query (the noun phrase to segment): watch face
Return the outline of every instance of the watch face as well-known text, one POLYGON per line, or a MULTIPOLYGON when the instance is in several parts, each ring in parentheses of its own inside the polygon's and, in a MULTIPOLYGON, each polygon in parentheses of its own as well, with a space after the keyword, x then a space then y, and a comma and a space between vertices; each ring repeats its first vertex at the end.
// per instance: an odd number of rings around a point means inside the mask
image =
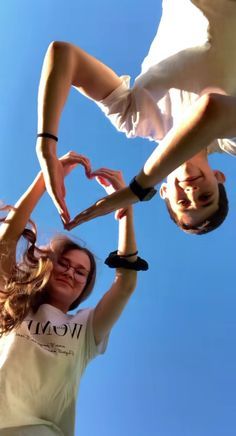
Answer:
POLYGON ((145 197, 141 200, 143 201, 147 201, 153 198, 154 195, 156 194, 157 190, 153 188, 147 193, 146 193, 145 197))

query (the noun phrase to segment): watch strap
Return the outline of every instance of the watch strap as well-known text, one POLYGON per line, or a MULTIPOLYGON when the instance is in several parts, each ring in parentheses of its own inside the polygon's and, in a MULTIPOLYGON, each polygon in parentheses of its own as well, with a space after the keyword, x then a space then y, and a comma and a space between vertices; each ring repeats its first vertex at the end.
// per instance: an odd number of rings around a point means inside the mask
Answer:
POLYGON ((155 188, 151 187, 147 188, 143 188, 137 181, 135 177, 131 180, 131 181, 129 185, 130 188, 133 193, 138 197, 140 201, 144 201, 149 200, 155 195, 157 191, 155 188))

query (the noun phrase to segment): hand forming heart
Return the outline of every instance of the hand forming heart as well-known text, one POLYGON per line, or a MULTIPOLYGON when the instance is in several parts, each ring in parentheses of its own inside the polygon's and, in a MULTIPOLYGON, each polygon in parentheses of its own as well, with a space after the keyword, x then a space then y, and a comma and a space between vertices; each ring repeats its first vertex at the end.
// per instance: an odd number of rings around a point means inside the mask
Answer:
MULTIPOLYGON (((72 151, 70 151, 59 159, 54 159, 48 162, 47 170, 51 170, 46 172, 46 178, 45 183, 49 193, 51 196, 60 214, 65 229, 70 230, 82 222, 92 218, 85 219, 84 214, 92 209, 99 216, 99 212, 97 209, 100 205, 116 195, 130 188, 125 188, 125 183, 123 179, 121 171, 117 171, 106 168, 101 168, 92 172, 90 162, 88 158, 82 155, 72 151), (98 183, 102 186, 109 195, 95 203, 95 205, 78 215, 72 220, 70 220, 70 216, 65 203, 65 196, 64 177, 66 176, 79 164, 84 165, 85 173, 88 179, 96 179, 98 183), (62 200, 58 196, 58 192, 63 193, 62 200), (50 183, 50 179, 49 175, 53 176, 53 183, 50 183), (57 189, 60 182, 63 189, 57 189)), ((116 218, 119 219, 126 214, 126 209, 117 210, 118 209, 116 206, 116 201, 111 203, 111 209, 107 212, 103 210, 100 215, 102 215, 110 212, 116 210, 116 218)))

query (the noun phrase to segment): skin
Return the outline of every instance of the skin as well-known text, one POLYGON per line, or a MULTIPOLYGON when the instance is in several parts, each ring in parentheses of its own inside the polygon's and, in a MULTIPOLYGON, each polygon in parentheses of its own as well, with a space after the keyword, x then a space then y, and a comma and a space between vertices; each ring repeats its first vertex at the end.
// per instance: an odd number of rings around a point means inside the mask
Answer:
MULTIPOLYGON (((206 148, 213 141, 218 138, 236 137, 236 97, 229 95, 221 88, 217 93, 208 87, 195 103, 190 107, 188 112, 179 125, 172 128, 150 156, 136 177, 139 184, 144 188, 154 186, 162 181, 178 167, 206 148)), ((54 42, 49 47, 45 57, 39 89, 38 108, 38 132, 49 132, 57 136, 61 113, 65 103, 71 86, 74 86, 84 95, 98 101, 103 99, 119 86, 121 82, 118 76, 109 68, 79 48, 71 44, 60 42, 54 42)), ((63 171, 56 155, 56 143, 53 139, 40 138, 37 142, 36 149, 43 173, 47 189, 65 224, 66 228, 70 229, 78 225, 95 218, 126 207, 140 200, 133 194, 128 186, 106 197, 102 198, 71 220, 65 201, 65 192, 63 171)), ((86 166, 86 173, 90 178, 99 174, 92 171, 89 162, 86 166)), ((204 220, 210 215, 205 209, 204 220)))
MULTIPOLYGON (((16 254, 17 244, 28 221, 31 214, 45 191, 45 183, 41 171, 32 183, 16 203, 13 210, 10 211, 6 219, 0 227, 0 269, 10 276, 16 261, 16 254)), ((93 323, 93 328, 95 341, 98 345, 108 334, 126 306, 136 286, 137 272, 132 270, 117 268, 113 282, 108 290, 99 301, 94 310, 93 323)), ((67 255, 71 266, 67 273, 56 272, 55 265, 49 281, 49 288, 51 299, 51 304, 63 311, 66 312, 72 303, 82 291, 84 287, 84 283, 76 284, 74 278, 74 271, 72 267, 83 267, 87 274, 90 268, 89 257, 83 253, 77 250, 71 250, 67 255)), ((119 222, 118 254, 125 255, 137 252, 133 221, 133 213, 132 208, 128 207, 123 217, 119 222)), ((97 181, 105 190, 110 192, 122 189, 125 185, 121 172, 112 170, 106 168, 102 168, 97 175, 97 181)), ((74 152, 69 152, 59 160, 65 177, 71 170, 78 165, 82 165, 86 168, 88 162, 87 158, 74 152)), ((137 257, 135 254, 127 259, 131 263, 136 261, 137 257)))
POLYGON ((83 291, 90 269, 90 260, 87 254, 81 250, 72 249, 68 251, 60 257, 64 259, 72 266, 68 271, 62 272, 57 271, 56 267, 53 268, 50 278, 47 284, 47 289, 49 293, 49 304, 53 305, 62 311, 62 312, 67 313, 72 303, 80 296, 83 291), (81 273, 80 277, 80 281, 76 280, 74 273, 74 268, 81 273))
MULTIPOLYGON (((71 86, 75 86, 82 94, 96 100, 102 100, 121 84, 121 79, 108 67, 78 47, 64 42, 54 42, 49 45, 44 61, 40 80, 38 96, 38 132, 48 132, 57 136, 61 114, 69 93, 71 86)), ((66 205, 65 198, 66 192, 64 182, 63 170, 59 161, 56 155, 57 149, 55 140, 47 138, 38 138, 36 146, 36 151, 44 176, 46 188, 54 203, 63 221, 67 224, 70 220, 70 215, 66 205)), ((86 174, 90 177, 91 170, 91 166, 89 162, 86 165, 86 174)))
MULTIPOLYGON (((236 136, 236 98, 215 93, 203 95, 190 109, 188 113, 182 121, 180 125, 171 129, 164 139, 155 149, 141 170, 135 178, 142 187, 147 188, 155 185, 159 183, 175 170, 201 152, 206 155, 206 146, 217 138, 232 137, 236 136)), ((87 209, 76 216, 70 223, 70 228, 74 227, 97 217, 109 213, 114 210, 126 207, 139 201, 137 197, 133 194, 129 187, 127 187, 113 194, 99 200, 87 209)), ((209 211, 205 211, 202 216, 203 220, 207 219, 210 215, 209 211)))
POLYGON ((209 165, 205 151, 203 151, 188 161, 183 164, 171 173, 167 178, 167 182, 162 184, 160 190, 160 195, 162 199, 168 199, 171 207, 177 218, 181 222, 187 225, 195 226, 202 222, 206 216, 212 215, 218 209, 219 194, 218 183, 225 183, 225 177, 223 173, 217 170, 212 170, 209 165))

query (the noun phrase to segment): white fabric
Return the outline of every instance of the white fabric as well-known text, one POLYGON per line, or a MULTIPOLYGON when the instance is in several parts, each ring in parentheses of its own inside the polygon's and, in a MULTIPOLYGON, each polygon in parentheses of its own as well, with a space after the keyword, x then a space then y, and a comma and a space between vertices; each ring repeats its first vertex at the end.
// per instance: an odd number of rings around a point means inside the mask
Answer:
MULTIPOLYGON (((123 84, 109 96, 98 104, 118 130, 122 131, 129 137, 141 136, 151 140, 160 141, 172 127, 180 122, 189 106, 193 104, 199 96, 207 90, 224 92, 236 96, 236 1, 222 0, 177 0, 163 0, 163 12, 158 31, 151 45, 149 53, 143 62, 141 74, 136 78, 134 87, 130 90, 128 77, 123 75, 123 84)), ((236 155, 236 145, 235 138, 221 139, 209 145, 208 152, 225 152, 236 155)))
POLYGON ((208 21, 201 11, 188 0, 162 0, 162 17, 157 32, 151 45, 147 56, 142 63, 142 73, 144 73, 152 66, 184 49, 196 46, 200 46, 204 44, 208 38, 208 21))
POLYGON ((14 427, 16 428, 12 427, 7 429, 0 430, 0 436, 63 436, 63 433, 55 428, 49 427, 45 425, 33 425, 35 426, 27 425, 29 426, 14 427))
POLYGON ((74 434, 75 405, 78 387, 83 372, 89 361, 98 354, 105 351, 107 339, 96 347, 92 326, 93 310, 89 309, 80 310, 76 315, 65 314, 58 309, 48 304, 42 304, 36 314, 30 313, 18 329, 0 339, 0 436, 15 435, 35 435, 39 434, 43 436, 59 435, 70 436, 74 434))

